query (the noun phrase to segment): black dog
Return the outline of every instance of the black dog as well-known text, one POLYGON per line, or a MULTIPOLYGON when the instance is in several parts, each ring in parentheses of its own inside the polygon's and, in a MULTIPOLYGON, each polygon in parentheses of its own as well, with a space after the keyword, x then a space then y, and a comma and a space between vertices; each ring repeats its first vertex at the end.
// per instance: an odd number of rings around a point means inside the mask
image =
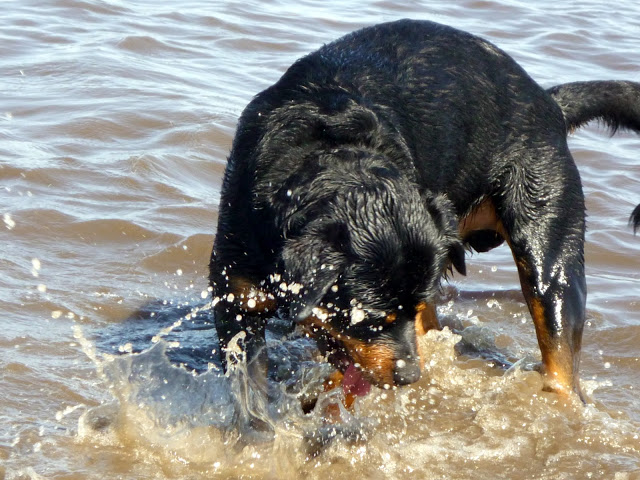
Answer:
MULTIPOLYGON (((217 234, 210 266, 216 326, 223 352, 233 343, 257 366, 263 365, 264 323, 281 308, 317 338, 320 348, 340 371, 349 372, 350 386, 363 381, 387 387, 418 381, 423 357, 416 337, 438 326, 432 303, 448 267, 465 274, 465 246, 483 253, 507 241, 517 265, 524 294, 536 328, 547 390, 580 393, 578 370, 586 297, 583 250, 585 227, 585 204, 579 175, 566 143, 567 133, 594 118, 605 122, 614 130, 620 127, 640 131, 640 83, 612 81, 565 84, 545 91, 509 56, 481 38, 432 22, 403 20, 359 30, 297 61, 276 84, 259 94, 242 113, 224 177, 217 234)), ((635 230, 640 226, 640 204, 630 218, 635 230)))

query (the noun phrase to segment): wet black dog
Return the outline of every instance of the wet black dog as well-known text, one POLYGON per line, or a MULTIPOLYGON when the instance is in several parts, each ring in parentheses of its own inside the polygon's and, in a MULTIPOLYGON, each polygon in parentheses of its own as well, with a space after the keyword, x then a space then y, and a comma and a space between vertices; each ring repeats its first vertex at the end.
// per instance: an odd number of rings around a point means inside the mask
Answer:
MULTIPOLYGON (((545 91, 508 55, 484 40, 449 27, 423 21, 404 20, 359 30, 297 61, 276 84, 259 94, 242 113, 224 178, 216 240, 210 266, 216 326, 222 349, 245 353, 250 360, 263 358, 264 322, 281 309, 311 332, 330 361, 349 377, 349 387, 371 383, 380 386, 405 385, 419 380, 422 358, 417 337, 438 325, 432 302, 448 267, 465 274, 465 246, 484 252, 507 241, 517 265, 524 294, 535 324, 547 389, 562 393, 579 392, 578 368, 586 298, 583 249, 586 211, 580 179, 566 142, 568 132, 596 117, 613 128, 640 130, 640 83, 612 81, 565 84, 545 91)), ((640 205, 630 217, 634 228, 640 227, 640 205)))

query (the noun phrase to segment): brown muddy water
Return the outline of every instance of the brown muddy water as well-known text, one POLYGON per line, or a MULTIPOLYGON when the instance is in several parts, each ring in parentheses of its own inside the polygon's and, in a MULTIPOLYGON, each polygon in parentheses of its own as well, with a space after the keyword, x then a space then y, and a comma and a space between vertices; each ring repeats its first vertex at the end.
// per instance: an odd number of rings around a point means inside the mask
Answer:
MULTIPOLYGON (((507 249, 469 258, 468 278, 455 277, 444 287, 440 312, 450 329, 430 333, 426 339, 432 352, 427 373, 418 384, 395 391, 375 391, 359 401, 343 429, 327 447, 311 457, 308 438, 321 420, 292 408, 279 416, 274 441, 256 445, 239 444, 234 428, 234 387, 205 362, 214 342, 207 305, 207 261, 214 236, 221 177, 238 115, 253 95, 273 82, 298 56, 361 26, 406 17, 436 20, 482 35, 509 52, 544 86, 581 79, 640 79, 640 8, 636 1, 431 1, 247 1, 127 2, 116 0, 4 0, 0 17, 0 306, 0 479, 199 479, 203 478, 432 479, 640 479, 640 240, 627 226, 628 215, 640 199, 640 137, 622 133, 612 138, 594 124, 575 134, 570 144, 582 175, 589 213, 587 242, 588 308, 582 360, 583 386, 590 404, 560 403, 555 395, 542 392, 540 375, 526 369, 538 356, 533 327, 520 294, 514 265, 507 249), (476 347, 485 356, 457 354, 456 344, 476 347)), ((282 381, 294 392, 303 391, 327 371, 310 357, 311 346, 301 341, 286 347, 275 334, 269 343, 281 358, 292 358, 299 373, 282 381)))

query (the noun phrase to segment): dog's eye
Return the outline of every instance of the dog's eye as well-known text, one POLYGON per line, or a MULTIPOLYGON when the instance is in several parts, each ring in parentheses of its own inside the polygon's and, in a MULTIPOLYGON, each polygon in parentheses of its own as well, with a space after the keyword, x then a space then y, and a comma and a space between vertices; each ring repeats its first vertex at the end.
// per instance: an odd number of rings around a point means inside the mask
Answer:
POLYGON ((388 325, 389 324, 394 322, 397 318, 397 317, 396 313, 392 313, 387 315, 386 314, 385 321, 388 325))

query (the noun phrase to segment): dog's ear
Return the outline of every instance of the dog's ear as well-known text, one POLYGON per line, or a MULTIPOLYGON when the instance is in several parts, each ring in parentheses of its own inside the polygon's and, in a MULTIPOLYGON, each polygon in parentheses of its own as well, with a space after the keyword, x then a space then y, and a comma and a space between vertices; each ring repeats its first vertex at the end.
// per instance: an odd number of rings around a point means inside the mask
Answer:
POLYGON ((463 243, 458 232, 458 224, 452 202, 443 194, 434 195, 428 192, 422 196, 426 201, 428 209, 434 221, 444 237, 444 242, 446 246, 448 258, 455 269, 462 275, 466 275, 465 250, 463 243))
POLYGON ((296 322, 302 322, 311 315, 314 308, 318 307, 329 289, 335 285, 345 265, 345 257, 340 248, 345 230, 335 223, 321 228, 310 229, 298 238, 288 240, 283 249, 283 260, 288 284, 290 312, 291 318, 296 322))
POLYGON ((448 257, 452 264, 459 273, 466 276, 465 249, 462 243, 459 238, 453 238, 449 246, 449 250, 448 257))

